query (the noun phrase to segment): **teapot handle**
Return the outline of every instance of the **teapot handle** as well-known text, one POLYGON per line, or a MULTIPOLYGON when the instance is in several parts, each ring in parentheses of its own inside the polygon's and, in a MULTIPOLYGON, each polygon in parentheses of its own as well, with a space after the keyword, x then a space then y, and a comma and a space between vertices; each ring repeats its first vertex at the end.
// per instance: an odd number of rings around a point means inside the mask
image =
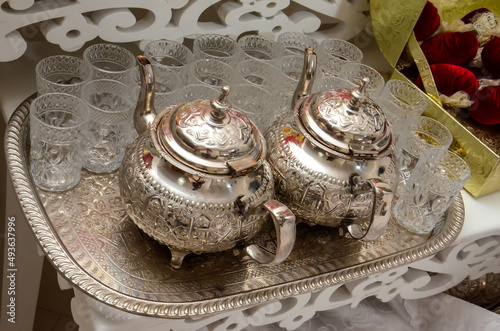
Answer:
POLYGON ((394 196, 394 193, 388 184, 376 178, 372 178, 365 181, 371 185, 374 195, 374 199, 370 223, 368 228, 365 233, 358 224, 351 224, 346 226, 345 229, 354 239, 365 241, 371 241, 375 240, 383 234, 390 220, 392 213, 392 204, 394 196))
POLYGON ((277 248, 274 256, 266 252, 258 244, 252 244, 246 247, 245 248, 246 253, 253 259, 258 262, 267 265, 275 265, 280 263, 288 257, 292 250, 295 242, 296 232, 296 227, 295 223, 296 217, 288 207, 276 200, 268 200, 263 206, 271 215, 276 229, 277 241, 277 248))

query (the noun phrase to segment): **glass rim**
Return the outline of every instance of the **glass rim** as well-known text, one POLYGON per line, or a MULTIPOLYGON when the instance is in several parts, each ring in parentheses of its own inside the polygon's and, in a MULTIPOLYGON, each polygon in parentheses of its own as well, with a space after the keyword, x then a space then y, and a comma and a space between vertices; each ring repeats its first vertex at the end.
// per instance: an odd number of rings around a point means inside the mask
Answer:
POLYGON ((164 47, 169 44, 179 47, 183 52, 186 56, 188 62, 182 65, 187 65, 193 61, 194 57, 193 52, 186 46, 181 43, 172 40, 166 39, 160 39, 158 40, 154 40, 148 43, 144 48, 143 54, 149 59, 152 63, 164 66, 169 68, 172 66, 165 65, 157 62, 153 59, 147 56, 159 54, 164 54, 162 51, 166 49, 170 49, 172 47, 164 47), (152 48, 155 46, 158 46, 159 51, 153 52, 152 48))
MULTIPOLYGON (((234 67, 223 61, 213 58, 201 58, 203 59, 198 59, 189 64, 188 69, 188 75, 192 75, 199 82, 198 76, 195 71, 198 67, 204 68, 203 63, 207 63, 210 62, 215 63, 224 69, 218 71, 213 73, 217 75, 217 77, 225 77, 226 75, 223 70, 228 72, 227 78, 231 79, 235 71, 234 67)), ((225 82, 227 83, 222 85, 228 85, 229 82, 225 82)), ((200 84, 208 85, 204 83, 200 84)), ((188 79, 189 82, 189 76, 188 79)), ((213 72, 208 72, 211 73, 213 72)), ((195 84, 197 83, 192 83, 195 84)))
POLYGON ((360 62, 363 58, 363 52, 357 46, 352 43, 342 39, 334 38, 330 38, 322 41, 319 45, 319 50, 330 58, 333 58, 341 62, 360 62), (330 44, 332 43, 336 43, 347 46, 354 50, 355 52, 358 56, 353 60, 344 60, 337 57, 332 54, 327 50, 325 49, 326 45, 330 44))
MULTIPOLYGON (((429 162, 425 162, 425 167, 430 170, 429 172, 433 177, 442 181, 447 181, 451 183, 457 183, 457 184, 468 181, 471 176, 471 170, 469 166, 462 157, 453 152, 449 150, 444 150, 441 156, 434 162, 433 161, 429 169, 429 162), (457 172, 452 172, 457 175, 457 179, 450 178, 450 176, 445 177, 438 172, 437 168, 439 165, 443 165, 447 172, 450 170, 450 167, 445 166, 446 158, 452 159, 456 162, 462 164, 464 170, 459 173, 457 172)), ((433 151, 425 151, 431 153, 433 151)))
POLYGON ((261 35, 253 34, 249 34, 251 35, 246 35, 238 39, 238 44, 243 52, 252 59, 256 59, 256 58, 250 55, 246 54, 245 50, 249 50, 260 49, 257 47, 248 47, 250 46, 243 43, 247 41, 245 40, 257 39, 261 40, 266 43, 269 47, 270 52, 265 52, 273 57, 270 59, 257 59, 259 61, 266 62, 273 61, 278 59, 284 55, 286 50, 284 45, 276 41, 261 35))
POLYGON ((265 94, 267 94, 271 96, 272 98, 272 94, 266 89, 258 85, 251 84, 245 83, 241 83, 239 84, 235 84, 235 85, 230 87, 231 91, 232 92, 233 92, 235 88, 242 88, 253 89, 265 92, 265 94))
POLYGON ((115 44, 107 43, 101 43, 88 46, 83 53, 83 59, 89 63, 94 70, 105 73, 110 74, 122 74, 133 69, 136 65, 136 57, 127 49, 121 46, 115 44), (88 54, 95 48, 103 45, 109 48, 116 48, 123 52, 129 58, 131 67, 123 70, 109 70, 100 68, 94 65, 90 59, 88 54))
MULTIPOLYGON (((389 79, 385 84, 383 91, 384 95, 386 93, 393 97, 397 99, 401 99, 396 96, 396 95, 393 90, 393 88, 399 85, 406 89, 412 93, 415 93, 415 96, 418 96, 420 100, 421 98, 422 103, 426 103, 428 101, 427 100, 423 94, 421 94, 419 89, 411 84, 407 82, 397 79, 389 79)), ((406 103, 406 99, 404 102, 406 103)))
MULTIPOLYGON (((364 68, 370 72, 372 72, 378 83, 382 82, 382 90, 384 86, 385 88, 385 81, 381 73, 379 72, 374 68, 368 65, 356 62, 348 62, 341 68, 341 72, 342 78, 347 80, 345 76, 350 76, 354 78, 354 77, 347 72, 351 67, 356 68, 364 68)), ((367 89, 380 89, 380 87, 378 87, 370 88, 370 84, 367 87, 367 89)), ((375 80, 371 79, 370 78, 370 83, 375 82, 373 81, 375 80)), ((360 83, 356 84, 354 85, 360 85, 358 84, 360 83)))
MULTIPOLYGON (((438 121, 432 118, 425 116, 414 116, 409 118, 410 121, 408 125, 408 132, 410 133, 409 137, 416 140, 415 134, 412 134, 413 128, 420 126, 424 122, 430 122, 434 124, 440 128, 444 132, 446 132, 447 139, 444 144, 437 145, 425 142, 423 139, 417 138, 427 146, 433 146, 437 147, 449 145, 453 142, 453 136, 451 132, 445 125, 438 121)), ((434 136, 431 137, 434 138, 434 136)))
POLYGON ((277 38, 277 40, 278 42, 284 38, 288 36, 297 36, 301 38, 306 37, 306 39, 317 42, 317 40, 313 37, 302 32, 294 31, 287 31, 289 32, 284 32, 280 34, 277 38))
MULTIPOLYGON (((163 82, 167 80, 171 80, 173 76, 177 86, 176 89, 182 88, 182 79, 180 73, 170 67, 157 63, 151 63, 153 70, 155 78, 155 82, 163 82), (169 77, 170 78, 166 78, 162 76, 158 75, 158 72, 154 72, 154 68, 157 68, 168 73, 169 77)), ((134 86, 140 88, 141 84, 140 74, 138 65, 137 67, 132 68, 130 73, 132 82, 134 86), (136 76, 140 77, 138 81, 136 80, 136 76)), ((158 92, 156 88, 154 93, 162 93, 158 92)))
POLYGON ((274 65, 269 62, 261 61, 254 59, 247 59, 239 62, 234 68, 235 74, 240 75, 243 80, 248 81, 243 75, 242 70, 248 68, 251 64, 257 65, 258 68, 263 68, 257 74, 265 73, 261 76, 271 77, 272 80, 278 81, 282 78, 281 75, 284 75, 280 68, 274 65))
POLYGON ((92 68, 90 64, 85 60, 81 58, 75 56, 65 55, 53 55, 55 56, 50 56, 43 59, 38 62, 35 68, 36 76, 40 79, 53 85, 60 87, 72 87, 82 85, 86 82, 90 80, 92 76, 92 68), (60 57, 77 59, 80 63, 79 67, 84 66, 88 71, 88 75, 79 82, 75 83, 65 84, 60 83, 51 81, 46 78, 46 76, 39 74, 39 70, 41 66, 51 58, 62 58, 60 57))
MULTIPOLYGON (((45 127, 49 127, 55 129, 63 131, 73 130, 78 128, 87 124, 90 116, 90 112, 88 106, 86 102, 80 98, 73 95, 67 93, 57 92, 48 93, 37 96, 30 104, 30 119, 45 127), (81 123, 74 125, 66 127, 61 127, 52 125, 45 122, 41 121, 35 113, 35 108, 45 99, 51 98, 51 97, 58 96, 65 97, 70 99, 74 102, 78 103, 81 108, 85 113, 83 117, 81 123)), ((58 111, 66 111, 63 109, 55 109, 58 111)))
POLYGON ((229 40, 235 43, 238 41, 226 35, 219 34, 215 33, 205 33, 197 36, 193 41, 193 47, 196 40, 207 39, 205 38, 216 37, 222 37, 222 39, 229 40))
MULTIPOLYGON (((194 59, 191 63, 201 59, 207 59, 218 60, 226 63, 230 63, 235 61, 242 56, 243 51, 242 51, 240 46, 236 40, 228 36, 217 34, 209 33, 207 34, 202 34, 197 37, 193 40, 193 51, 192 51, 194 59), (221 49, 212 47, 208 48, 204 48, 200 47, 200 43, 202 43, 204 39, 208 39, 212 37, 219 37, 232 46, 223 48, 227 53, 226 55, 217 55, 206 52, 212 50, 217 50, 221 49)), ((234 66, 237 64, 235 62, 234 66)))

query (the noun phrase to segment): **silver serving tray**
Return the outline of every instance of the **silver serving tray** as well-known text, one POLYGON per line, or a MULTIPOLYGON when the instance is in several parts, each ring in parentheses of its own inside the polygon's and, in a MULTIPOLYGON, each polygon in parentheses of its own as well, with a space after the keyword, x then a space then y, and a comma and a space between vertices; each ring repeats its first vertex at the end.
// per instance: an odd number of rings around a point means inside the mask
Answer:
MULTIPOLYGON (((268 301, 312 291, 357 279, 405 265, 435 254, 451 244, 459 234, 464 220, 463 198, 457 197, 436 229, 430 236, 412 235, 392 219, 385 234, 376 241, 365 243, 338 236, 338 229, 298 224, 296 245, 290 257, 282 264, 275 266, 264 266, 254 263, 238 248, 218 254, 188 255, 179 271, 169 267, 170 255, 168 248, 159 244, 141 232, 127 216, 119 196, 117 173, 97 175, 83 171, 81 182, 72 190, 62 193, 52 193, 37 189, 31 179, 28 168, 29 142, 29 105, 35 96, 31 96, 18 107, 9 121, 6 134, 6 150, 9 170, 17 195, 33 233, 47 256, 62 276, 85 293, 106 304, 133 313, 158 317, 173 318, 198 317, 253 305, 268 301)), ((269 231, 264 230, 253 240, 273 250, 274 234, 270 225, 269 231)))

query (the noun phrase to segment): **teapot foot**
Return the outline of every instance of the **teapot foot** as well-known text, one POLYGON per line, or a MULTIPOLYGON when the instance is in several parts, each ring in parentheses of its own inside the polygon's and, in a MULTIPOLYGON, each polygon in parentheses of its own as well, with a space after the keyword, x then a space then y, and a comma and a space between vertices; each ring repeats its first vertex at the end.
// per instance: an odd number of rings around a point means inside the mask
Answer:
POLYGON ((184 257, 189 254, 189 252, 172 249, 170 249, 171 253, 171 267, 174 269, 180 269, 181 266, 183 261, 184 257))

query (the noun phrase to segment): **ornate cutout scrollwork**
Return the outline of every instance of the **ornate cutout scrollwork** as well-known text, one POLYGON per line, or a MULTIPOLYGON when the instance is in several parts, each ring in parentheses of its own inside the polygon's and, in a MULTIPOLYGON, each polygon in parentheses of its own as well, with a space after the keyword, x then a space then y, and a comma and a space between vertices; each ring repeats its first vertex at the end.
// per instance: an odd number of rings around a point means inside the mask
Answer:
POLYGON ((256 32, 274 39, 281 33, 292 31, 307 33, 320 40, 326 37, 333 38, 350 39, 362 31, 370 19, 363 13, 369 10, 368 0, 354 2, 345 0, 331 2, 327 1, 251 0, 220 1, 216 0, 145 0, 140 2, 132 0, 0 0, 0 61, 5 62, 14 60, 22 55, 26 50, 28 41, 38 27, 48 42, 59 45, 62 50, 70 52, 80 49, 87 42, 97 37, 110 42, 139 42, 142 47, 145 40, 166 39, 181 41, 208 32, 228 35, 235 37, 250 31, 256 32))

